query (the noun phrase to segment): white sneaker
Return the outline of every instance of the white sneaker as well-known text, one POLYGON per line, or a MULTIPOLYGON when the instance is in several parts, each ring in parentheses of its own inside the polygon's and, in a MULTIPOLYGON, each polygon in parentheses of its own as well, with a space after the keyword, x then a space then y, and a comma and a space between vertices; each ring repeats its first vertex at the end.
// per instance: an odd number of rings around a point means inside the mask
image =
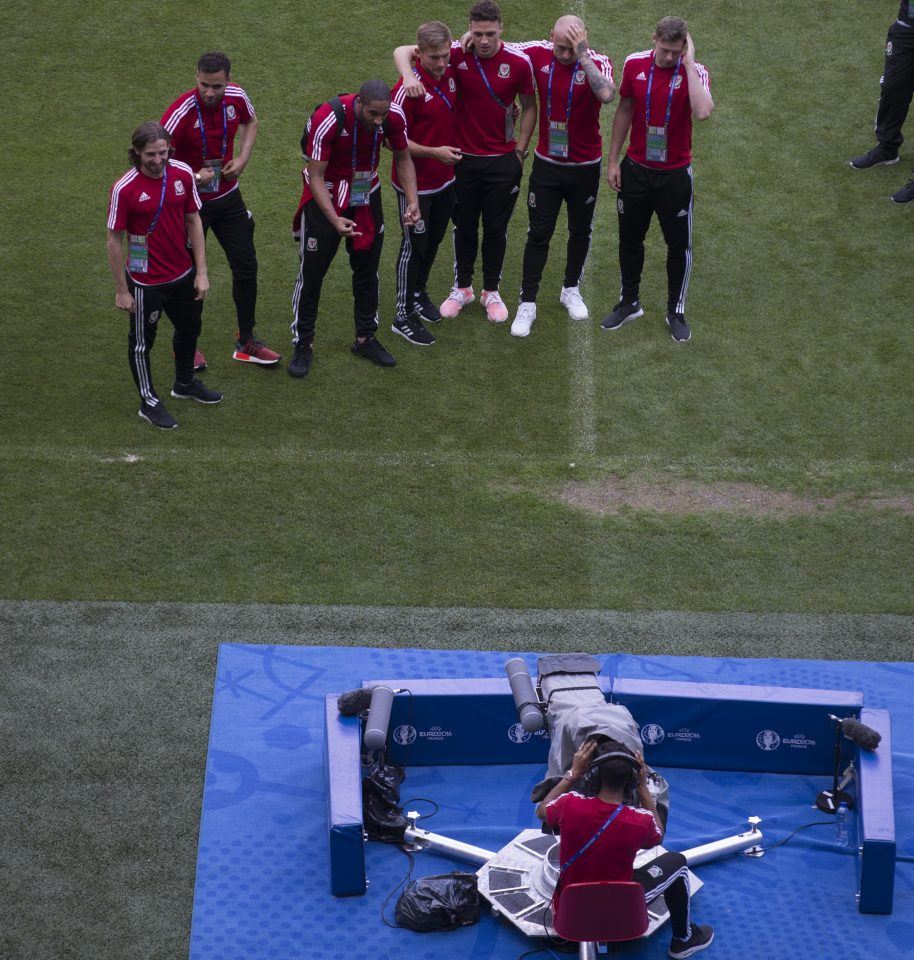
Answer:
POLYGON ((509 312, 498 291, 489 291, 483 290, 480 297, 480 303, 486 310, 488 320, 493 323, 503 323, 507 318, 509 312))
POLYGON ((443 317, 451 318, 456 317, 464 306, 475 299, 474 293, 472 287, 462 288, 454 287, 447 299, 442 303, 439 311, 443 317))
POLYGON ((589 311, 580 294, 579 288, 577 286, 568 288, 562 288, 560 296, 560 303, 565 306, 571 319, 581 321, 586 321, 589 317, 589 311))
POLYGON ((511 335, 515 337, 527 337, 536 318, 536 304, 531 302, 523 302, 519 304, 516 316, 510 328, 511 335))

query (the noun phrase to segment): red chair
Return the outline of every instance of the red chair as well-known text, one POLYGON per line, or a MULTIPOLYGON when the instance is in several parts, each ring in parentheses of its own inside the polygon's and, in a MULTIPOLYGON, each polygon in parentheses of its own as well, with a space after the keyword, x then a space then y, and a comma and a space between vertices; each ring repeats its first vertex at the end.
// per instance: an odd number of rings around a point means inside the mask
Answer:
POLYGON ((638 882, 615 882, 590 882, 571 884, 562 888, 557 911, 553 919, 553 929, 564 939, 580 943, 579 957, 583 960, 594 957, 597 943, 631 940, 642 936, 650 926, 643 887, 638 882))

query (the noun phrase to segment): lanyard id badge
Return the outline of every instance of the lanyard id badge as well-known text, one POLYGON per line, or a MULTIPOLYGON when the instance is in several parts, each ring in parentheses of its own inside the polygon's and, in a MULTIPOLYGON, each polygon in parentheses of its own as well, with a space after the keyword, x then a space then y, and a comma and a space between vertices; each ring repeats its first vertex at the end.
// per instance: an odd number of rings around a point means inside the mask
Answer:
POLYGON ((647 127, 645 160, 656 162, 666 162, 667 158, 667 128, 664 126, 649 126, 647 127))
POLYGON ((149 262, 148 235, 128 234, 128 250, 127 267, 130 272, 147 273, 149 262))
POLYGON ((213 174, 212 180, 207 184, 199 186, 198 192, 203 193, 215 193, 219 191, 222 179, 222 170, 223 162, 221 158, 206 160, 203 167, 212 170, 213 174))
POLYGON ((559 158, 567 158, 569 154, 569 140, 568 127, 567 123, 556 121, 550 121, 548 135, 548 153, 550 157, 559 158))
POLYGON ((363 171, 354 171, 350 193, 350 204, 353 206, 367 206, 370 201, 370 195, 373 173, 373 171, 363 171))
POLYGON ((567 159, 569 155, 569 135, 568 126, 571 113, 574 84, 574 78, 579 68, 579 61, 576 61, 570 75, 568 96, 565 111, 565 117, 563 121, 552 120, 552 84, 556 61, 553 57, 549 70, 547 89, 547 114, 549 118, 548 145, 548 156, 559 159, 567 159))

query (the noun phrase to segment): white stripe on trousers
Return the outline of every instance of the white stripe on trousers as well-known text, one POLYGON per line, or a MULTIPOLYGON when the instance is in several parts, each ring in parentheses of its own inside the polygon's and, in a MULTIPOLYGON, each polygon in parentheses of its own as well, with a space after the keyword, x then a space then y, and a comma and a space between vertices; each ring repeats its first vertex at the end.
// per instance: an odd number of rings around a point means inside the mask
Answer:
POLYGON ((145 329, 145 315, 144 292, 143 287, 135 284, 133 294, 135 303, 134 318, 134 335, 135 339, 134 360, 138 378, 141 397, 148 405, 155 406, 160 401, 153 391, 149 355, 149 351, 146 344, 145 329))
POLYGON ((412 237, 410 227, 405 224, 404 220, 407 204, 405 194, 396 191, 402 231, 402 241, 396 267, 396 291, 395 320, 404 320, 408 318, 410 311, 410 305, 406 303, 405 292, 408 275, 408 265, 413 252, 412 237))
POLYGON ((693 212, 694 182, 692 169, 690 165, 687 169, 690 182, 690 198, 688 210, 688 244, 685 252, 686 260, 684 275, 676 306, 676 312, 685 314, 685 302, 689 284, 692 266, 692 230, 693 212))

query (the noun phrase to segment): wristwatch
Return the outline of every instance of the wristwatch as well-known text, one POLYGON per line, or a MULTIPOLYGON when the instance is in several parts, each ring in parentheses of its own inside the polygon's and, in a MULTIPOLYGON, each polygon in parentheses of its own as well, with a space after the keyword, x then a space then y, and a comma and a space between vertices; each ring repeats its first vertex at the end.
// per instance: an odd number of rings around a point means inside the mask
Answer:
POLYGON ((577 776, 573 774, 572 770, 570 769, 565 772, 562 779, 564 779, 572 782, 576 780, 577 776))

